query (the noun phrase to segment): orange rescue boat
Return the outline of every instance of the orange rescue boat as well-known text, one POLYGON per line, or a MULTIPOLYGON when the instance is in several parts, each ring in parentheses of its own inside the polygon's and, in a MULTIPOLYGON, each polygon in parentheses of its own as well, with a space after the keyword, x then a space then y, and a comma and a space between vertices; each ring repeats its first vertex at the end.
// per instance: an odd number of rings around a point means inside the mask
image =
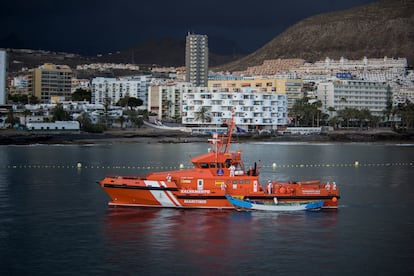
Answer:
POLYGON ((227 200, 226 195, 242 199, 247 197, 252 200, 257 200, 273 202, 275 196, 279 202, 287 201, 324 200, 323 208, 338 208, 339 190, 335 182, 328 182, 324 183, 318 180, 311 181, 287 182, 270 181, 264 186, 259 181, 259 165, 255 164, 254 168, 246 170, 241 157, 241 150, 234 152, 229 151, 234 123, 233 119, 228 125, 228 130, 226 134, 214 134, 210 142, 215 148, 207 153, 190 159, 195 168, 150 173, 145 176, 130 176, 108 175, 102 180, 98 182, 112 200, 108 205, 118 206, 157 207, 234 209, 233 205, 227 200))

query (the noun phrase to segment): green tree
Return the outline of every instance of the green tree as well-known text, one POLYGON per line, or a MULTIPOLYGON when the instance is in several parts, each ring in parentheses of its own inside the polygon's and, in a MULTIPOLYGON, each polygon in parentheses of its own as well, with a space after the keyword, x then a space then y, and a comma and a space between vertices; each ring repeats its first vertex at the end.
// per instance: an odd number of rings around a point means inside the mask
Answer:
POLYGON ((111 98, 110 97, 106 97, 103 99, 104 113, 104 118, 100 118, 104 126, 105 124, 105 128, 108 128, 109 126, 109 118, 108 114, 109 108, 112 102, 111 98))
POLYGON ((313 116, 312 125, 313 126, 314 126, 315 120, 315 115, 316 117, 316 126, 319 127, 320 123, 320 118, 321 120, 322 113, 320 109, 322 107, 322 103, 319 99, 318 101, 312 103, 311 110, 313 116))
POLYGON ((386 107, 384 111, 383 112, 386 118, 387 123, 391 122, 390 121, 390 117, 392 113, 393 109, 392 92, 390 85, 387 86, 386 99, 386 107))
POLYGON ((28 100, 28 104, 38 104, 40 102, 38 98, 32 95, 30 96, 29 96, 28 100))
POLYGON ((123 126, 123 125, 125 121, 125 117, 122 115, 118 117, 118 121, 120 122, 121 128, 122 130, 123 126))
POLYGON ((140 99, 133 97, 126 96, 122 98, 115 104, 118 106, 128 107, 132 110, 134 107, 141 106, 143 103, 144 102, 140 99))
POLYGON ((338 115, 340 122, 341 120, 345 122, 346 127, 350 127, 350 122, 353 117, 354 117, 354 113, 355 113, 353 109, 346 107, 348 108, 342 109, 337 111, 337 117, 338 115))
POLYGON ((291 109, 289 115, 295 118, 295 126, 315 126, 315 122, 318 127, 319 125, 319 121, 322 116, 322 112, 318 109, 322 106, 322 101, 316 101, 310 104, 309 98, 303 97, 302 99, 298 99, 294 104, 291 109))
POLYGON ((23 112, 24 117, 25 125, 27 125, 27 116, 29 116, 33 113, 29 110, 27 109, 26 108, 23 112))
POLYGON ((128 102, 128 105, 131 109, 135 107, 142 106, 143 102, 143 100, 138 98, 132 97, 131 96, 128 102))
POLYGON ((78 122, 79 120, 81 130, 85 131, 86 132, 97 133, 101 133, 106 130, 106 128, 104 124, 93 124, 90 119, 89 115, 85 112, 82 112, 80 116, 77 119, 78 122))
POLYGON ((80 126, 81 129, 84 130, 88 129, 90 126, 92 124, 88 114, 86 112, 82 112, 78 118, 76 120, 79 122, 80 126))
POLYGON ((10 124, 9 128, 13 128, 15 124, 19 123, 19 120, 14 116, 14 112, 12 108, 10 108, 6 119, 5 122, 9 124, 10 124))
POLYGON ((404 104, 399 104, 396 109, 396 113, 401 119, 401 126, 406 129, 411 128, 414 126, 414 103, 412 103, 407 100, 404 104))
POLYGON ((347 106, 347 108, 337 111, 337 116, 339 121, 343 121, 345 123, 346 127, 363 127, 364 125, 368 125, 372 124, 374 118, 373 117, 371 113, 368 109, 364 109, 360 110, 355 108, 348 108, 347 106))
POLYGON ((91 91, 84 90, 84 89, 79 88, 71 95, 72 101, 85 101, 90 102, 91 100, 91 91))
POLYGON ((144 118, 143 115, 140 115, 139 112, 138 112, 134 110, 131 110, 127 112, 128 120, 135 126, 139 127, 139 128, 144 124, 143 121, 144 118))
POLYGON ((70 120, 70 114, 66 111, 64 109, 62 104, 60 103, 58 103, 52 111, 52 121, 66 121, 70 120))
POLYGON ((371 122, 372 118, 371 112, 368 109, 364 108, 366 109, 359 110, 356 112, 356 116, 359 122, 359 126, 362 127, 370 122, 371 122))
POLYGON ((13 95, 9 94, 8 97, 8 102, 10 103, 23 104, 27 104, 28 102, 28 96, 26 95, 13 95))

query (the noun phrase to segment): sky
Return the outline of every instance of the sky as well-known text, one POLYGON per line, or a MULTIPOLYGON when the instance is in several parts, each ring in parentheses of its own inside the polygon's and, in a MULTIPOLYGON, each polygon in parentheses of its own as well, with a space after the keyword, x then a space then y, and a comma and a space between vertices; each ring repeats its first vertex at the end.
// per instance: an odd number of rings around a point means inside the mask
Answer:
POLYGON ((0 5, 0 48, 22 48, 61 51, 86 55, 93 55, 125 50, 136 46, 149 39, 172 38, 184 40, 188 32, 208 35, 210 51, 221 54, 238 53, 246 54, 255 51, 292 25, 304 18, 326 12, 345 9, 373 2, 377 0, 242 0, 144 0, 72 0, 68 1, 52 0, 1 0, 0 5))

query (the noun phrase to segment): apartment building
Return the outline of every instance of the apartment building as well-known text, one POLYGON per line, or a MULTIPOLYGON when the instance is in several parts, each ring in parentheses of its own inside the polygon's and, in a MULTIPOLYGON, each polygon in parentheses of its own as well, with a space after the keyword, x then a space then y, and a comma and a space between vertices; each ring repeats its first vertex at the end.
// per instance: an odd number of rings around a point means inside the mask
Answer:
POLYGON ((235 121, 237 125, 246 129, 267 128, 271 129, 281 125, 287 125, 287 96, 284 94, 272 94, 256 91, 251 88, 243 88, 239 93, 229 92, 224 92, 210 87, 202 90, 184 93, 182 96, 183 103, 182 116, 182 123, 186 125, 197 125, 201 124, 205 125, 218 126, 231 119, 233 112, 235 121), (206 110, 206 117, 210 119, 203 121, 200 117, 200 113, 203 109, 206 110))
POLYGON ((46 103, 63 101, 67 101, 71 99, 71 91, 72 71, 69 66, 63 65, 45 64, 37 68, 31 70, 31 75, 29 75, 29 85, 28 89, 29 93, 38 98, 41 103, 46 103))
POLYGON ((398 79, 405 75, 408 63, 406 58, 389 58, 385 57, 381 58, 371 58, 369 59, 365 57, 360 60, 349 60, 343 57, 338 60, 335 60, 328 57, 324 60, 318 61, 314 63, 306 63, 291 70, 293 72, 300 78, 307 79, 318 77, 319 79, 323 79, 323 76, 334 76, 339 73, 349 73, 353 78, 372 81, 389 81, 398 79))
POLYGON ((204 87, 207 86, 208 76, 208 36, 204 35, 191 34, 189 33, 186 38, 186 51, 185 55, 186 71, 186 81, 191 83, 195 86, 200 86, 204 87))
POLYGON ((317 99, 322 101, 322 110, 327 113, 330 106, 337 110, 341 110, 347 108, 353 108, 361 110, 364 109, 368 109, 372 115, 378 116, 382 116, 386 106, 388 97, 393 95, 388 95, 388 85, 384 82, 376 82, 360 80, 338 80, 340 81, 324 82, 319 83, 316 93, 317 99))
POLYGON ((242 78, 236 77, 233 79, 224 77, 222 80, 218 77, 213 78, 208 80, 208 86, 217 89, 224 92, 240 92, 246 88, 250 88, 257 92, 271 94, 283 94, 287 96, 287 101, 288 109, 292 108, 296 100, 303 97, 302 86, 303 88, 303 81, 298 79, 281 79, 275 78, 253 77, 248 77, 242 78))
POLYGON ((150 80, 148 76, 133 76, 135 77, 123 78, 108 78, 100 77, 92 79, 92 86, 91 103, 98 104, 107 104, 114 105, 122 98, 127 97, 132 97, 140 99, 143 101, 143 106, 148 106, 148 89, 150 84, 150 80))
POLYGON ((207 88, 198 87, 194 87, 191 83, 185 82, 181 82, 168 85, 151 85, 149 89, 148 98, 148 110, 152 112, 157 114, 157 119, 159 120, 166 119, 181 118, 182 112, 182 95, 189 92, 199 91, 203 91, 207 88))
POLYGON ((159 120, 181 118, 181 123, 187 126, 204 125, 217 127, 231 118, 234 113, 236 123, 246 129, 267 128, 275 128, 279 125, 287 125, 287 98, 286 94, 279 94, 263 92, 259 92, 256 88, 244 87, 236 92, 217 87, 195 87, 191 83, 183 82, 169 85, 154 85, 149 88, 148 110, 156 113, 159 120), (206 110, 206 116, 210 119, 203 122, 199 117, 200 109, 206 110))

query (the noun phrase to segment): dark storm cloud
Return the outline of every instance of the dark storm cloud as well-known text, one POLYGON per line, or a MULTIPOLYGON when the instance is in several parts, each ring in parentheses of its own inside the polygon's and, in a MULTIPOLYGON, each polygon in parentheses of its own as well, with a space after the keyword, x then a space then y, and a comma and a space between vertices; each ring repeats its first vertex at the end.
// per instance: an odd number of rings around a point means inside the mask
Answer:
POLYGON ((184 40, 187 31, 206 34, 210 37, 220 37, 236 43, 245 51, 252 51, 269 41, 279 33, 303 18, 325 12, 344 9, 375 1, 371 0, 350 0, 346 1, 332 0, 302 0, 280 1, 250 0, 246 1, 226 0, 212 0, 208 1, 186 0, 177 1, 165 0, 152 1, 118 0, 77 0, 67 1, 45 0, 16 0, 0 2, 0 40, 4 37, 13 34, 25 43, 26 47, 37 49, 48 49, 91 54, 102 52, 120 50, 134 46, 148 38, 173 37, 184 40))

